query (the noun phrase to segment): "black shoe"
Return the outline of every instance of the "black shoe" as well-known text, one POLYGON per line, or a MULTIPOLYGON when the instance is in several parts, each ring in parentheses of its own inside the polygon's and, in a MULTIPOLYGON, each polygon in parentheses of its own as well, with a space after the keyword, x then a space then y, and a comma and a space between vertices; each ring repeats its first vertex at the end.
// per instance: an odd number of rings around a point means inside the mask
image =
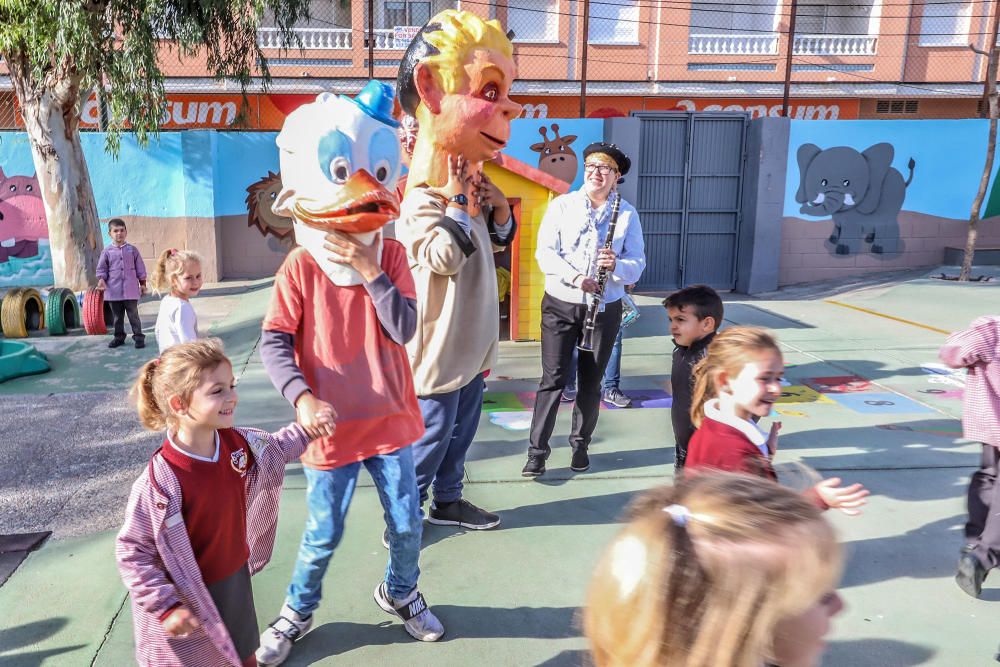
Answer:
POLYGON ((632 399, 627 396, 618 387, 613 387, 605 391, 602 396, 602 401, 610 405, 620 408, 630 408, 632 405, 632 399))
POLYGON ((986 577, 987 572, 977 556, 972 553, 963 553, 959 561, 955 579, 959 587, 966 593, 975 598, 980 597, 983 582, 986 577))
POLYGON ((537 455, 529 455, 526 463, 522 470, 522 477, 537 477, 542 475, 546 472, 545 461, 545 457, 537 455))
POLYGON ((590 466, 589 456, 587 451, 583 449, 578 449, 573 452, 571 462, 571 470, 578 472, 582 472, 588 470, 590 466))
POLYGON ((144 340, 136 340, 135 343, 135 348, 138 349, 142 349, 146 347, 144 340))
POLYGON ((443 503, 433 502, 430 508, 427 519, 429 523, 437 525, 454 525, 473 530, 485 530, 493 528, 500 524, 500 517, 496 514, 489 512, 478 507, 464 499, 459 499, 458 501, 443 503))
POLYGON ((124 345, 125 340, 113 339, 112 341, 108 343, 108 348, 112 348, 113 349, 121 346, 124 345))

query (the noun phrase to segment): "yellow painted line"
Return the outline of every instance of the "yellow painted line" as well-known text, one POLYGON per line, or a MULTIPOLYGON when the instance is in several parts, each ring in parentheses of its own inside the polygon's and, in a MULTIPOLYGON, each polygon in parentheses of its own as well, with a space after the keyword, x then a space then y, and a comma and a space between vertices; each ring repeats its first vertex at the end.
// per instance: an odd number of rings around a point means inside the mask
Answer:
POLYGON ((945 330, 893 316, 857 306, 827 299, 823 302, 830 304, 859 311, 868 314, 906 324, 921 328, 946 335, 952 332, 945 330))

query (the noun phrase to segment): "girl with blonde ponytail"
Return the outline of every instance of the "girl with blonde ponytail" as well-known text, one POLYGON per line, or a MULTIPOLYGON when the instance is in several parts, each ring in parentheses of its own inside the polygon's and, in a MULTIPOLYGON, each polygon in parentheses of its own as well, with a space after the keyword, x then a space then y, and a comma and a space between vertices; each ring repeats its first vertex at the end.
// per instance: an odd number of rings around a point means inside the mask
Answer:
MULTIPOLYGON (((781 424, 776 421, 766 436, 755 424, 758 419, 768 416, 781 393, 784 363, 777 341, 767 330, 755 327, 731 327, 718 334, 707 348, 707 355, 695 366, 691 418, 697 429, 690 442, 685 469, 693 471, 708 469, 749 473, 777 480, 771 461, 777 449, 777 437, 781 424)), ((868 493, 860 483, 841 488, 839 477, 818 482, 808 493, 815 503, 824 509, 835 507, 850 515, 858 515, 868 493)))
POLYGON ((164 441, 132 488, 124 524, 116 540, 116 560, 125 585, 131 593, 137 663, 144 666, 223 665, 235 667, 252 664, 259 636, 249 578, 269 561, 274 541, 279 497, 286 463, 299 458, 312 438, 333 434, 333 415, 327 412, 309 432, 294 422, 274 435, 255 429, 233 428, 237 397, 232 367, 217 338, 175 345, 142 367, 132 390, 141 422, 152 431, 165 430, 164 441))
POLYGON ((189 300, 200 292, 203 283, 202 274, 202 258, 198 253, 188 250, 179 250, 171 248, 163 251, 158 258, 151 280, 153 290, 158 294, 167 294, 162 298, 155 329, 160 354, 173 345, 198 339, 197 326, 197 316, 189 300))
POLYGON ((835 588, 840 577, 842 554, 832 529, 817 508, 800 495, 762 479, 743 474, 715 473, 691 475, 674 487, 663 487, 644 493, 630 507, 629 520, 601 557, 594 573, 583 613, 583 624, 596 667, 811 667, 819 664, 831 618, 844 608, 835 588))

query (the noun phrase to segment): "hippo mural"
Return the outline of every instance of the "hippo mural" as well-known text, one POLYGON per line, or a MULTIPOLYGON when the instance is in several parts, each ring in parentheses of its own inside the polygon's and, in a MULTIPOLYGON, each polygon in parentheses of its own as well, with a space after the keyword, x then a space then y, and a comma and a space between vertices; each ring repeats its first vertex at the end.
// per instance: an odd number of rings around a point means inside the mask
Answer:
POLYGON ((39 255, 39 242, 48 239, 48 229, 37 178, 33 176, 14 175, 6 176, 0 167, 0 263, 8 262, 11 258, 26 259, 39 255))
POLYGON ((861 251, 862 243, 869 244, 869 251, 877 255, 896 254, 902 250, 897 217, 901 211, 907 188, 913 178, 915 162, 911 157, 908 163, 909 174, 905 182, 901 173, 891 166, 895 150, 889 142, 875 144, 861 152, 845 146, 822 149, 815 144, 807 143, 800 146, 797 152, 800 180, 795 199, 801 205, 800 212, 806 215, 832 218, 835 227, 828 240, 835 254, 847 255, 861 251))

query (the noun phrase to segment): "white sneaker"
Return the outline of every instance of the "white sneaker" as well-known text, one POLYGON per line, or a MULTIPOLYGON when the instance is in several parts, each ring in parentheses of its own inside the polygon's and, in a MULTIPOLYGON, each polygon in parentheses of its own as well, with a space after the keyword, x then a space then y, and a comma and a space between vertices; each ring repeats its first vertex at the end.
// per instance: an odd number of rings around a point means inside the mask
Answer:
POLYGON ((273 667, 281 664, 287 659, 293 644, 310 630, 313 622, 313 614, 303 617, 292 609, 286 604, 282 608, 278 616, 267 628, 260 637, 260 646, 256 652, 256 660, 261 667, 273 667))
POLYGON ((429 609, 423 597, 416 588, 405 598, 399 601, 393 600, 389 594, 385 580, 375 589, 373 597, 378 606, 388 613, 403 620, 406 631, 417 640, 428 642, 437 641, 444 633, 444 629, 438 618, 429 609))

